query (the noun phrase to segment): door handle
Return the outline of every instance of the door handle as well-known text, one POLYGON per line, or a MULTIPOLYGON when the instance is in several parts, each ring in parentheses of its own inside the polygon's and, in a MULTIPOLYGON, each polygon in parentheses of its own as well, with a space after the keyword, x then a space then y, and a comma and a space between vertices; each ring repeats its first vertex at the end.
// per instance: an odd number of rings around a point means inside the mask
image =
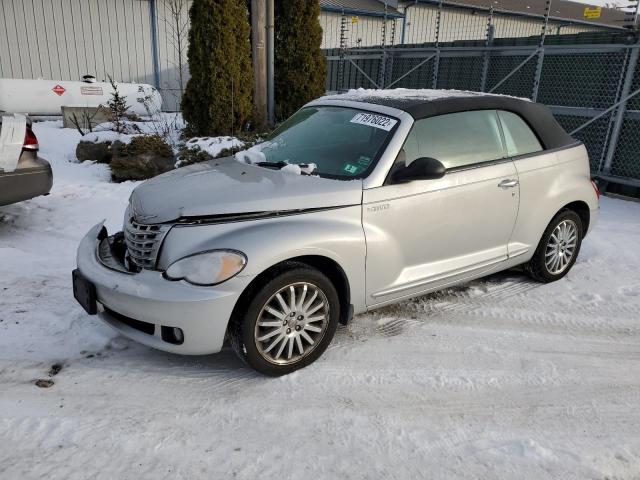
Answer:
POLYGON ((519 181, 515 179, 505 179, 498 184, 498 187, 504 189, 517 187, 519 185, 519 181))

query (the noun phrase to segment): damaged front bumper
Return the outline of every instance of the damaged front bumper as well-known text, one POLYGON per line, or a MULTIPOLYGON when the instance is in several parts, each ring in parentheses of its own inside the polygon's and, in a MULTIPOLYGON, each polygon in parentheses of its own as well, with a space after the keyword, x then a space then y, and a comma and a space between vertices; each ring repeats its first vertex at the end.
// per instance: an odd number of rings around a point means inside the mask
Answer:
POLYGON ((199 287, 183 281, 171 281, 164 278, 162 272, 153 270, 142 270, 136 273, 118 267, 118 259, 105 256, 104 242, 102 255, 99 250, 102 241, 107 235, 103 223, 99 223, 90 230, 80 243, 77 256, 78 272, 92 289, 97 303, 97 312, 104 321, 124 335, 151 347, 174 353, 193 355, 217 353, 222 347, 229 319, 239 297, 251 280, 251 276, 238 276, 214 287, 199 287))

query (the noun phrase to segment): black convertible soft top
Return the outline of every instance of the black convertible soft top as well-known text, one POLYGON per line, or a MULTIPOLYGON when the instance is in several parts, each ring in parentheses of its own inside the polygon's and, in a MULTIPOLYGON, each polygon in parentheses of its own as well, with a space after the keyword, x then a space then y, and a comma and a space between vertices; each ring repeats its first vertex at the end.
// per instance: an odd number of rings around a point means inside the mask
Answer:
POLYGON ((539 138, 545 149, 553 149, 574 145, 578 142, 569 135, 558 123, 548 107, 528 100, 509 96, 468 91, 448 90, 426 90, 395 89, 391 90, 354 90, 344 94, 325 96, 322 100, 347 100, 386 106, 398 109, 407 112, 416 120, 449 113, 477 110, 486 110, 490 109, 510 111, 517 114, 527 122, 539 138))

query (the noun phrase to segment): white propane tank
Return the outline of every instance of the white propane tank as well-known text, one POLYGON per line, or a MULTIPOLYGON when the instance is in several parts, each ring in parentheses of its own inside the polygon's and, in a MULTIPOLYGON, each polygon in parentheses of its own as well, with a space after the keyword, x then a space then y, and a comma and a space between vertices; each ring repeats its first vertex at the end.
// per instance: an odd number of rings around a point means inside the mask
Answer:
MULTIPOLYGON (((110 99, 113 90, 109 82, 96 82, 94 77, 87 75, 84 81, 13 79, 0 79, 0 111, 26 113, 32 115, 61 115, 61 107, 96 107, 107 104, 110 99)), ((117 83, 118 91, 126 100, 130 112, 143 116, 157 113, 161 110, 162 100, 160 93, 152 86, 148 84, 126 83, 117 83), (147 98, 148 113, 143 102, 147 98)))

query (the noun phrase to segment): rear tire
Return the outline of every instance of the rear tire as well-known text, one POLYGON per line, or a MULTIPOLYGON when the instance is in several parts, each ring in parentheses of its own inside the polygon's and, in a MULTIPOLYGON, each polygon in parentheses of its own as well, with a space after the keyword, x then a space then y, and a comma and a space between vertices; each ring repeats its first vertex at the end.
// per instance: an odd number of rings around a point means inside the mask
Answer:
POLYGON ((291 263, 286 270, 277 271, 275 277, 256 287, 240 300, 247 302, 247 306, 234 317, 228 330, 231 345, 240 358, 257 371, 266 375, 277 376, 285 375, 310 364, 322 355, 334 336, 340 316, 340 302, 336 289, 328 278, 321 272, 300 263, 291 263))
POLYGON ((543 283, 549 283, 563 278, 573 266, 579 253, 583 236, 583 224, 578 214, 572 210, 566 209, 558 213, 549 224, 544 232, 532 259, 525 265, 525 269, 532 278, 543 283))

